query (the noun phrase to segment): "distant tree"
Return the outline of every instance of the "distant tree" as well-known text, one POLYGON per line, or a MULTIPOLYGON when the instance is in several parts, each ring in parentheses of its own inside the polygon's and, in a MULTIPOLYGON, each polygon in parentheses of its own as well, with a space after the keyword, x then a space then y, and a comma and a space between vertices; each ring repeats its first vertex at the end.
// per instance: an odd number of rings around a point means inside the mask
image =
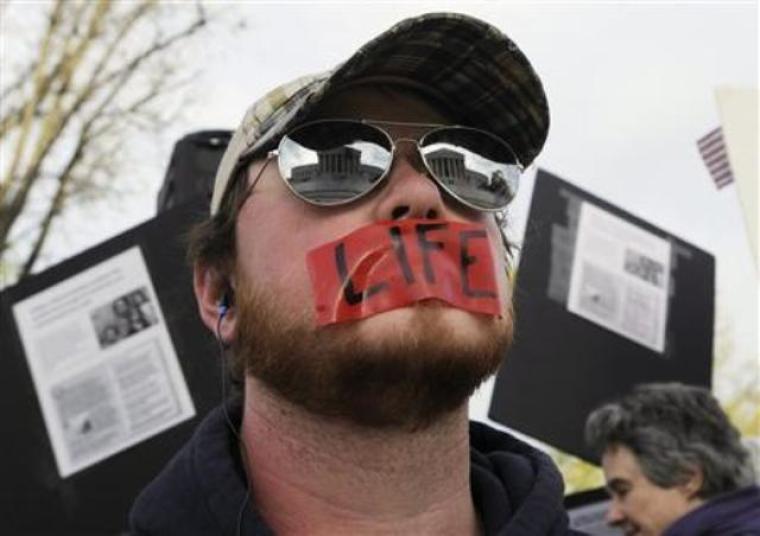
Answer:
POLYGON ((118 154, 128 133, 136 128, 149 133, 158 131, 164 116, 160 98, 176 90, 182 81, 176 63, 176 48, 206 26, 207 18, 201 2, 165 3, 154 0, 136 0, 125 2, 110 0, 52 0, 47 2, 4 4, 0 11, 3 39, 29 39, 22 28, 9 27, 9 10, 15 8, 22 17, 44 14, 45 23, 30 50, 22 59, 6 57, 7 45, 0 49, 3 74, 0 78, 0 148, 2 155, 0 170, 0 268, 7 272, 12 253, 15 261, 12 277, 21 278, 32 271, 55 220, 77 200, 104 197, 114 190, 112 183, 118 154))

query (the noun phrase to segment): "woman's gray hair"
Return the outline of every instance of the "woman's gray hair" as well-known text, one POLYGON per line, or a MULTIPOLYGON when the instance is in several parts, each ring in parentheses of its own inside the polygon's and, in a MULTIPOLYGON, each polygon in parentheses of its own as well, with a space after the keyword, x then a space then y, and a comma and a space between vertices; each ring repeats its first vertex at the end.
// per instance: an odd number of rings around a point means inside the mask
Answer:
POLYGON ((749 451, 742 445, 739 432, 734 428, 712 394, 707 389, 675 383, 639 385, 628 395, 615 402, 604 405, 591 413, 587 420, 585 430, 586 441, 599 457, 608 448, 624 446, 634 453, 644 475, 656 485, 666 489, 686 482, 697 468, 701 469, 704 479, 698 494, 700 498, 706 499, 753 484, 756 477, 749 451))

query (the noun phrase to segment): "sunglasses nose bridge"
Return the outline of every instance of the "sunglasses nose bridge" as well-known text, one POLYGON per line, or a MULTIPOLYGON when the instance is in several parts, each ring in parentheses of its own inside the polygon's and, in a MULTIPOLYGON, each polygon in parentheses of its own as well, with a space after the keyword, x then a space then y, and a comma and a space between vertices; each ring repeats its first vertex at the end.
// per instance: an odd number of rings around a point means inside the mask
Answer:
POLYGON ((408 218, 422 218, 433 219, 443 217, 445 212, 445 208, 443 200, 443 192, 425 165, 416 140, 412 139, 394 140, 391 161, 385 175, 385 186, 374 209, 379 220, 398 220, 408 218), (411 142, 416 146, 417 150, 408 143, 397 144, 396 141, 411 142))
POLYGON ((398 157, 402 157, 417 171, 425 174, 429 174, 427 167, 422 156, 421 148, 417 139, 404 137, 402 138, 397 138, 393 140, 393 162, 398 157))

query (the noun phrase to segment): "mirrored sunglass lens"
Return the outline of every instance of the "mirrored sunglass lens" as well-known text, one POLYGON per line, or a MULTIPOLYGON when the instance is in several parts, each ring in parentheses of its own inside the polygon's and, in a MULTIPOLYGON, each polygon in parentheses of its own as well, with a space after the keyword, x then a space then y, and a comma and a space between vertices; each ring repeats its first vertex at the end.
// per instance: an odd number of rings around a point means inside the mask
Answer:
POLYGON ((445 188, 465 202, 475 207, 487 210, 501 209, 507 206, 516 193, 521 172, 519 164, 513 151, 502 141, 488 133, 473 129, 458 127, 438 129, 427 134, 422 141, 421 152, 427 164, 445 188))
POLYGON ((300 126, 284 137, 280 144, 278 157, 280 172, 285 180, 296 193, 314 204, 327 205, 346 203, 368 192, 383 175, 391 160, 391 147, 387 137, 369 125, 346 121, 321 121, 300 126))

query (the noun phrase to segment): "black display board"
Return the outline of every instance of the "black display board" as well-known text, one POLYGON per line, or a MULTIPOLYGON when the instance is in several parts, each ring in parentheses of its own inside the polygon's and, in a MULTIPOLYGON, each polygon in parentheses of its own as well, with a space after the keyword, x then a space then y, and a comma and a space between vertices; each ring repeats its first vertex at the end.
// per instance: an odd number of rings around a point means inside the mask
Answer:
POLYGON ((596 461, 583 441, 583 427, 588 413, 604 402, 627 392, 637 383, 675 381, 709 387, 711 383, 713 336, 715 263, 712 255, 599 198, 544 171, 538 170, 514 290, 516 325, 514 345, 507 353, 496 379, 489 415, 494 420, 589 461, 596 461), (670 253, 669 288, 668 309, 665 327, 664 351, 658 352, 569 311, 567 305, 580 206, 587 202, 670 243, 670 253))
POLYGON ((211 198, 216 171, 233 132, 229 130, 205 130, 188 134, 175 143, 168 167, 164 177, 164 181, 157 197, 157 212, 161 212, 199 197, 211 198))
POLYGON ((220 403, 220 364, 216 342, 199 319, 192 289, 191 271, 186 265, 183 238, 190 224, 207 215, 207 197, 172 208, 153 219, 81 254, 7 289, 0 294, 0 421, 3 425, 0 455, 0 533, 9 535, 38 534, 62 535, 121 534, 126 528, 126 517, 133 498, 156 474, 189 437, 198 422, 211 408, 220 403), (13 304, 136 245, 143 255, 196 411, 195 417, 65 479, 60 478, 12 312, 13 304))

